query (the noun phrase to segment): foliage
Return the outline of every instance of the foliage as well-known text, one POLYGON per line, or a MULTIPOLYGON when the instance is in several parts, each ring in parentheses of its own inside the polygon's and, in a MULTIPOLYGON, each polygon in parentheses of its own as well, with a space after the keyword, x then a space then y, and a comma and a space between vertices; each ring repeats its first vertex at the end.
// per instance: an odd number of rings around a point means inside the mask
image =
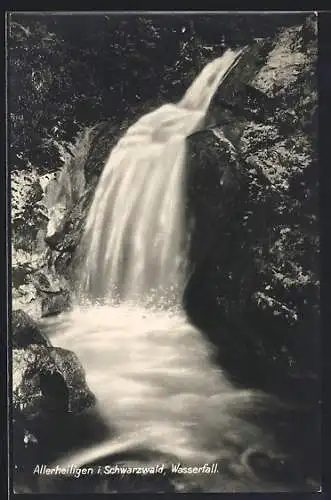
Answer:
POLYGON ((293 16, 213 16, 163 15, 155 16, 95 15, 19 14, 10 14, 8 52, 9 60, 10 168, 26 168, 29 160, 39 171, 46 172, 57 170, 61 162, 56 142, 70 142, 81 127, 94 125, 98 121, 115 118, 118 126, 133 108, 138 108, 153 99, 154 104, 179 98, 184 90, 205 62, 221 54, 224 48, 224 41, 232 45, 249 43, 255 37, 273 33, 278 26, 293 22, 293 16))
POLYGON ((21 248, 25 250, 32 250, 34 247, 38 229, 44 225, 47 218, 42 201, 43 192, 41 187, 36 169, 30 166, 29 170, 19 171, 14 170, 11 174, 11 216, 12 242, 14 247, 21 248))

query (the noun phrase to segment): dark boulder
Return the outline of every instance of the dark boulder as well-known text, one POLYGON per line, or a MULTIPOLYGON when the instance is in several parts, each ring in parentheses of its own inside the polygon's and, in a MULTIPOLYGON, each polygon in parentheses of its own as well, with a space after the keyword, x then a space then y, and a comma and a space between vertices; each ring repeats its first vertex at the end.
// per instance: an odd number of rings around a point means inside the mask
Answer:
POLYGON ((72 276, 71 267, 73 260, 74 255, 70 252, 67 252, 63 251, 65 252, 61 252, 55 257, 54 262, 54 269, 57 274, 57 275, 62 276, 69 282, 72 280, 72 276))
POLYGON ((77 413, 94 404, 95 400, 93 395, 86 384, 84 371, 76 355, 70 351, 59 348, 49 347, 41 345, 31 345, 24 349, 14 349, 12 354, 13 362, 13 409, 15 413, 29 420, 36 418, 45 418, 51 415, 70 412, 77 413))
POLYGON ((95 398, 87 386, 83 369, 76 355, 70 351, 54 347, 34 344, 24 349, 14 349, 12 353, 12 395, 13 429, 14 439, 13 443, 14 477, 14 489, 16 493, 34 493, 39 491, 38 478, 33 472, 35 465, 47 462, 54 459, 54 454, 61 453, 67 449, 67 445, 71 438, 70 433, 74 434, 72 419, 84 414, 84 410, 94 409, 95 398))
POLYGON ((188 150, 186 208, 188 226, 192 227, 189 257, 192 270, 200 263, 210 251, 210 247, 214 245, 215 233, 219 228, 220 220, 225 220, 231 217, 229 206, 236 202, 236 196, 241 183, 240 164, 237 150, 219 127, 208 130, 203 130, 190 136, 187 140, 188 150))
POLYGON ((66 252, 70 253, 74 252, 80 240, 82 230, 84 222, 89 207, 90 195, 89 197, 90 191, 88 191, 75 205, 65 208, 59 221, 56 221, 56 212, 54 209, 53 218, 54 216, 53 224, 55 229, 52 231, 48 231, 45 238, 45 241, 51 249, 61 252, 66 252))
POLYGON ((51 294, 55 295, 59 294, 68 288, 68 285, 65 279, 53 273, 51 269, 45 269, 41 270, 34 273, 33 278, 33 284, 40 296, 51 294))
POLYGON ((83 166, 87 186, 91 186, 94 188, 102 171, 111 150, 116 144, 123 132, 123 127, 118 127, 118 123, 110 121, 108 122, 104 122, 99 124, 96 129, 96 133, 91 145, 86 161, 83 166))
POLYGON ((12 312, 12 347, 15 349, 19 349, 24 348, 32 344, 43 346, 50 346, 51 344, 49 340, 46 335, 42 332, 37 323, 26 313, 22 310, 17 310, 12 312))
POLYGON ((38 295, 41 299, 41 316, 43 317, 58 314, 71 308, 71 294, 68 283, 65 278, 60 273, 58 277, 52 270, 43 270, 35 273, 33 277, 33 283, 38 295))
POLYGON ((71 296, 69 290, 65 290, 55 294, 49 294, 42 299, 41 306, 41 316, 45 317, 59 314, 70 309, 72 305, 71 296))

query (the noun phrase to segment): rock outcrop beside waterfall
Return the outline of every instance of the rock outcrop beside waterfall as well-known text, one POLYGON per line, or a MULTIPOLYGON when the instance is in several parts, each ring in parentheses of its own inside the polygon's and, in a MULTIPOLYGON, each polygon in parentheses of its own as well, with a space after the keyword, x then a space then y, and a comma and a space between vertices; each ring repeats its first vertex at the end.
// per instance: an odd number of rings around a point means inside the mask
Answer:
POLYGON ((42 461, 44 455, 53 452, 63 446, 62 438, 58 426, 66 428, 70 425, 70 418, 76 417, 84 411, 94 406, 96 399, 86 384, 84 371, 76 355, 69 350, 53 347, 49 339, 42 331, 38 323, 22 310, 13 311, 12 320, 12 401, 14 444, 15 484, 15 493, 21 493, 33 491, 33 482, 35 478, 32 473, 33 464, 42 461))
MULTIPOLYGON (((316 337, 311 333, 318 328, 318 282, 317 271, 318 249, 316 139, 315 123, 317 98, 315 79, 316 51, 316 20, 313 15, 302 25, 285 28, 274 38, 261 41, 250 50, 249 65, 234 76, 230 87, 241 91, 225 92, 213 103, 212 116, 220 123, 211 125, 212 129, 195 134, 188 139, 189 155, 188 216, 195 219, 191 251, 191 278, 185 293, 185 306, 191 319, 203 329, 219 347, 221 361, 230 374, 240 382, 278 393, 287 388, 289 396, 304 398, 316 392, 316 337)), ((55 194, 63 185, 75 187, 80 174, 84 174, 84 181, 74 198, 68 191, 53 203, 60 209, 53 211, 48 226, 52 225, 52 233, 47 235, 47 263, 43 260, 43 271, 66 281, 67 289, 74 289, 75 270, 79 264, 75 253, 98 177, 111 149, 125 130, 126 122, 120 127, 111 120, 97 126, 93 133, 82 138, 70 160, 70 166, 53 187, 55 194), (78 155, 79 146, 85 151, 84 155, 78 155)), ((147 105, 137 106, 137 117, 149 109, 147 105)))
MULTIPOLYGON (((199 135, 199 159, 193 158, 193 170, 208 165, 209 177, 201 175, 199 182, 199 197, 194 198, 194 215, 197 222, 196 243, 192 245, 192 252, 200 245, 198 265, 186 292, 187 309, 199 326, 207 331, 220 348, 220 358, 222 363, 236 379, 276 392, 286 389, 291 397, 307 400, 316 397, 318 385, 317 377, 319 300, 318 262, 319 258, 318 221, 318 174, 316 144, 317 91, 316 86, 316 56, 317 52, 315 24, 310 18, 305 25, 283 30, 272 42, 264 63, 250 84, 272 109, 272 114, 265 113, 265 119, 253 120, 243 108, 240 118, 227 119, 226 129, 229 135, 234 136, 239 122, 242 132, 235 143, 239 168, 229 167, 238 187, 229 198, 229 190, 221 188, 216 181, 218 170, 220 180, 227 171, 228 164, 217 160, 217 147, 214 136, 208 131, 199 135), (207 220, 209 228, 209 247, 201 236, 206 233, 207 220), (214 199, 219 200, 219 210, 209 201, 214 199)), ((260 117, 266 108, 260 110, 260 117)))

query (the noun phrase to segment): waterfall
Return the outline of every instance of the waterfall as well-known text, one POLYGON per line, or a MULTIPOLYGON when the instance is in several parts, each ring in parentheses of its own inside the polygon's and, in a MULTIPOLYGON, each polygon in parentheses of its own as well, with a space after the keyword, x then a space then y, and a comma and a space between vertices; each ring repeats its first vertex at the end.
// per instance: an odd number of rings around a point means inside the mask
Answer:
POLYGON ((224 55, 207 64, 177 104, 166 104, 142 117, 125 133, 111 153, 101 176, 87 220, 82 244, 86 257, 82 272, 81 290, 90 298, 98 299, 110 297, 139 302, 150 301, 162 303, 169 301, 179 302, 186 274, 186 252, 188 241, 185 229, 184 215, 186 138, 203 126, 208 108, 216 90, 239 59, 241 52, 228 49, 224 55))
POLYGON ((87 383, 96 396, 98 413, 109 429, 109 435, 101 441, 61 457, 55 465, 62 466, 92 464, 124 453, 129 464, 130 453, 140 450, 144 456, 131 460, 145 463, 178 463, 194 466, 218 461, 220 469, 218 475, 186 475, 180 479, 188 484, 186 492, 197 485, 206 491, 278 491, 283 485, 263 483, 256 477, 249 464, 249 451, 264 450, 266 456, 273 458, 274 441, 247 417, 261 400, 261 395, 249 390, 236 389, 212 359, 213 350, 201 332, 189 322, 180 306, 186 271, 187 231, 184 224, 186 137, 203 126, 207 111, 216 90, 239 59, 240 53, 229 50, 222 56, 207 64, 178 103, 165 105, 139 119, 126 133, 111 152, 99 181, 88 216, 81 248, 85 255, 81 277, 82 294, 90 299, 88 306, 83 301, 72 311, 61 316, 45 320, 45 330, 49 333, 54 345, 73 350, 78 356, 85 370, 87 383))

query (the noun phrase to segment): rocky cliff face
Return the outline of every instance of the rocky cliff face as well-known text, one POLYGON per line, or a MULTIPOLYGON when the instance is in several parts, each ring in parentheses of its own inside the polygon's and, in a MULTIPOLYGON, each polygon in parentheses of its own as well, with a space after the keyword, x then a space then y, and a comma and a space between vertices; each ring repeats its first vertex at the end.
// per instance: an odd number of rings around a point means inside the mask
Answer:
MULTIPOLYGON (((316 155, 316 124, 317 94, 315 76, 316 54, 316 35, 314 22, 309 18, 306 25, 284 29, 276 39, 264 42, 259 50, 268 45, 263 63, 248 82, 249 87, 236 93, 236 81, 233 87, 230 105, 236 105, 232 115, 228 112, 226 125, 200 134, 190 139, 192 181, 189 190, 196 227, 191 252, 196 269, 186 292, 187 309, 194 320, 207 331, 219 346, 222 362, 235 377, 277 391, 286 386, 292 397, 309 398, 316 394, 317 375, 319 282, 318 277, 319 244, 318 237, 318 171, 316 155), (231 150, 224 138, 224 133, 233 140, 232 154, 224 158, 224 153, 231 150)), ((225 90, 225 102, 229 102, 229 96, 225 90)))

